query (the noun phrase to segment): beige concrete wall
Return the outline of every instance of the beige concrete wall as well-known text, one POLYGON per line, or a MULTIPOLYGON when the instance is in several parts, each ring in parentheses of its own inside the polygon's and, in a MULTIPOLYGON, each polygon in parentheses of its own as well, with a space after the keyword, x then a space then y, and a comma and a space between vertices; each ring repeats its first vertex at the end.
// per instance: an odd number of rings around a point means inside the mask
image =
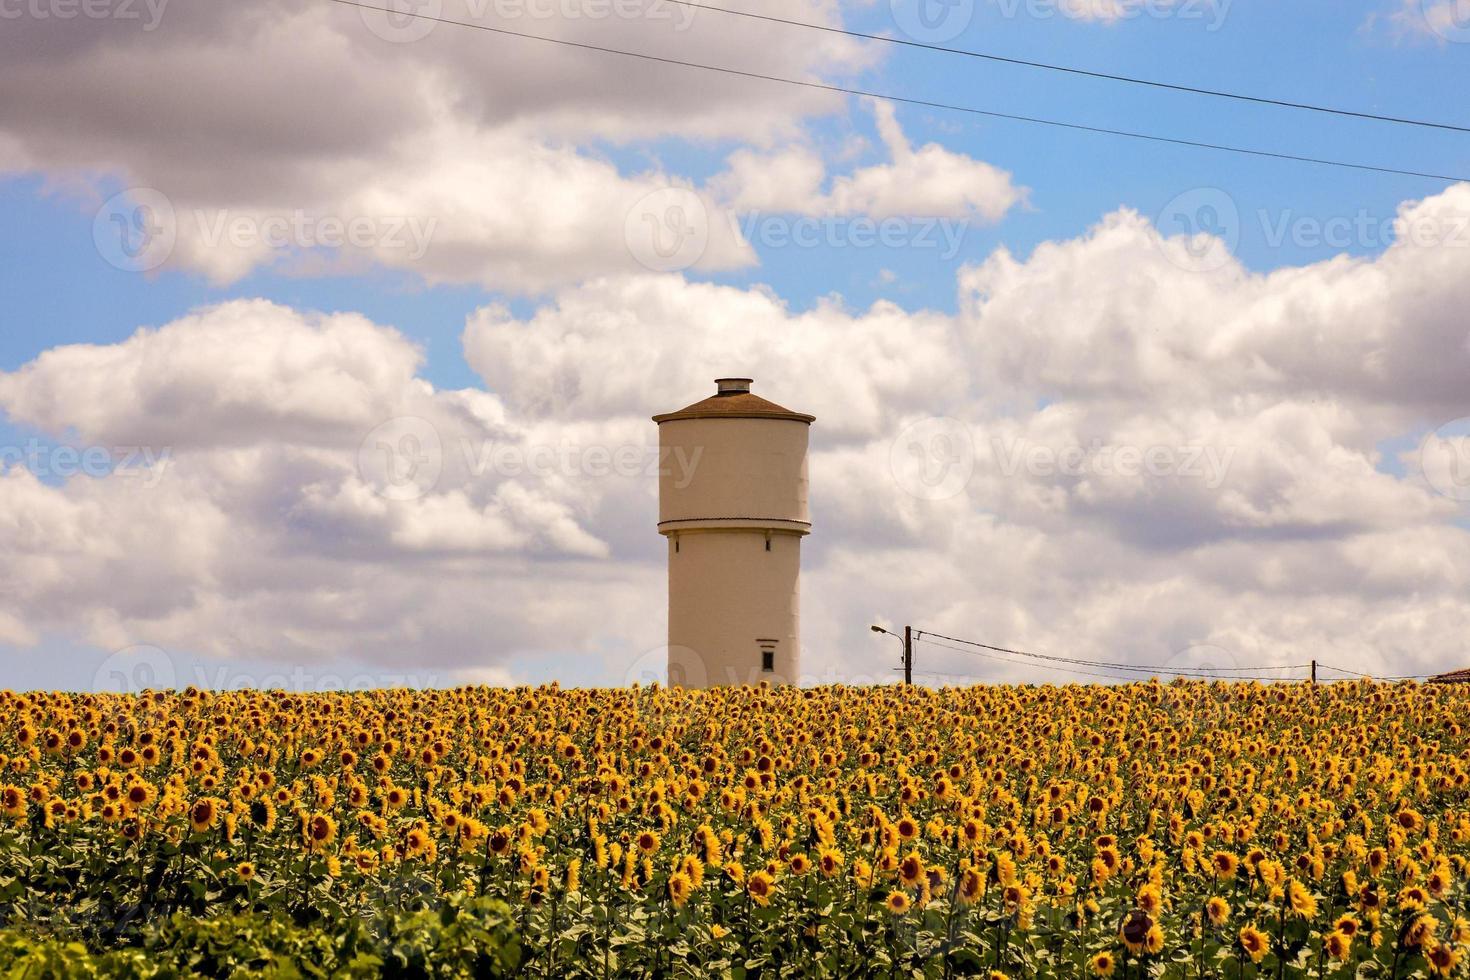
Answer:
POLYGON ((794 683, 800 674, 799 583, 801 538, 809 528, 807 455, 809 424, 785 419, 702 418, 670 420, 658 425, 665 462, 660 475, 660 531, 668 537, 670 683, 693 687, 755 683, 794 683), (762 649, 774 649, 773 671, 762 670, 762 649))
POLYGON ((804 422, 775 419, 685 419, 662 422, 659 426, 663 464, 660 477, 660 522, 740 517, 809 522, 807 452, 810 426, 804 422))
POLYGON ((799 582, 801 535, 788 532, 772 532, 768 552, 764 531, 686 530, 668 536, 669 647, 680 652, 677 666, 671 654, 670 683, 692 687, 795 682, 799 674, 799 582), (766 645, 774 648, 774 671, 763 672, 761 652, 766 645))

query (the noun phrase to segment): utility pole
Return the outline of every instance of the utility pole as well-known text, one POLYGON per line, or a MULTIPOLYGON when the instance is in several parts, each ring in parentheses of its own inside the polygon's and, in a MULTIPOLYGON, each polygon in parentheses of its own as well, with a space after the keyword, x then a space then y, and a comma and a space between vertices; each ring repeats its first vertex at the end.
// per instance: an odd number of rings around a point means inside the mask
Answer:
POLYGON ((1310 661, 1310 683, 1314 685, 1317 683, 1317 661, 1314 659, 1310 661))
POLYGON ((885 634, 900 640, 902 647, 902 664, 900 668, 903 672, 905 686, 912 685, 913 643, 913 628, 905 625, 902 637, 878 625, 871 625, 870 630, 875 633, 885 634))
POLYGON ((912 686, 913 649, 912 640, 912 630, 911 626, 905 626, 903 639, 904 649, 904 679, 905 685, 912 686))

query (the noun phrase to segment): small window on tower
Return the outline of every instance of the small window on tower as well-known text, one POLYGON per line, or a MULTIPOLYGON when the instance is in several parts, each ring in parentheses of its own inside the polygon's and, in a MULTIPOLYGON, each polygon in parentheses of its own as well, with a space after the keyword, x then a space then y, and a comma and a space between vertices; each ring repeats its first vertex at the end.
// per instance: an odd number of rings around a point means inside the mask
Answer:
POLYGON ((769 553, 772 549, 772 545, 771 540, 768 536, 765 540, 765 550, 769 553))
POLYGON ((762 649, 761 654, 762 672, 774 672, 774 650, 770 649, 762 649))

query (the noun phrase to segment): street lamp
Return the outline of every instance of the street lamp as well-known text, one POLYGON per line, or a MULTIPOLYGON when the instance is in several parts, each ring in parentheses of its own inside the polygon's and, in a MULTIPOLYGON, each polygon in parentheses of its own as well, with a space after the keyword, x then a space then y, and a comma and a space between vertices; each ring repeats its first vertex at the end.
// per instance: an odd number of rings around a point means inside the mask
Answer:
POLYGON ((902 669, 904 673, 904 680, 906 685, 912 685, 912 628, 905 625, 903 637, 877 625, 870 626, 872 632, 889 635, 900 641, 902 649, 902 669))

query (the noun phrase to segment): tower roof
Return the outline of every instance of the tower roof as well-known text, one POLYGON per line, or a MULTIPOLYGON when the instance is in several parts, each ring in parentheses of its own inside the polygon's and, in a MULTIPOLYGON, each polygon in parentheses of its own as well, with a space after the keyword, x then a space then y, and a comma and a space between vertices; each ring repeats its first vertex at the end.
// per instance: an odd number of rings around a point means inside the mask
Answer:
POLYGON ((718 390, 716 394, 677 411, 654 416, 652 420, 659 424, 668 421, 691 419, 772 419, 798 421, 810 424, 816 416, 792 411, 749 392, 751 378, 723 378, 716 381, 718 390))

